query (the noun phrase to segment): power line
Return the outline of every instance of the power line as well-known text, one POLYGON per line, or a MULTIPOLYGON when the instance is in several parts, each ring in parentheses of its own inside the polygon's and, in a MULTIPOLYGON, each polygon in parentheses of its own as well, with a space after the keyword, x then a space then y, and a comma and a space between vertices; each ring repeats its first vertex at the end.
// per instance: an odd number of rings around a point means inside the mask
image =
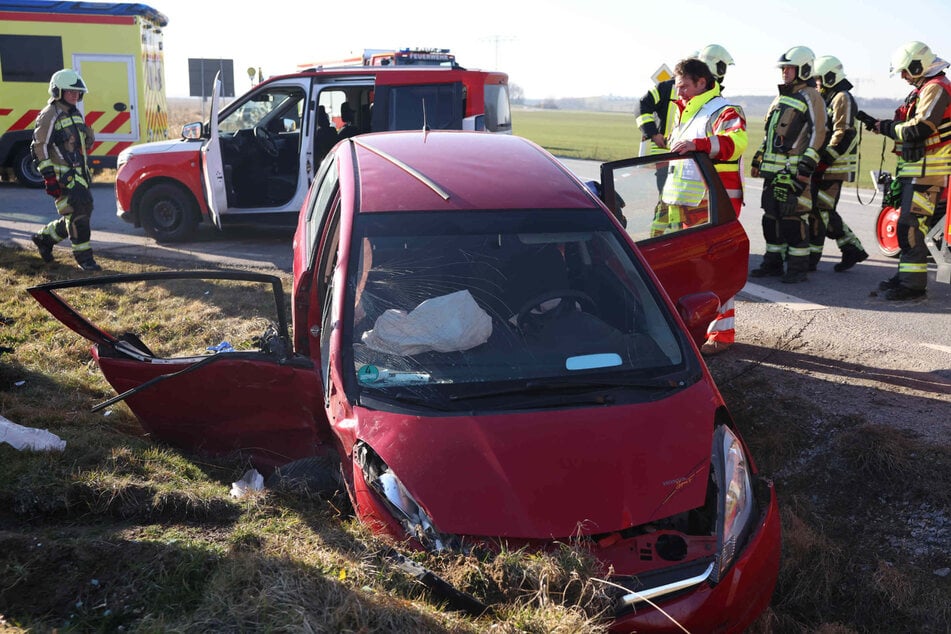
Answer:
POLYGON ((505 42, 515 41, 517 39, 515 36, 494 35, 482 38, 481 41, 488 41, 494 44, 495 58, 494 70, 499 71, 499 49, 501 44, 505 42))

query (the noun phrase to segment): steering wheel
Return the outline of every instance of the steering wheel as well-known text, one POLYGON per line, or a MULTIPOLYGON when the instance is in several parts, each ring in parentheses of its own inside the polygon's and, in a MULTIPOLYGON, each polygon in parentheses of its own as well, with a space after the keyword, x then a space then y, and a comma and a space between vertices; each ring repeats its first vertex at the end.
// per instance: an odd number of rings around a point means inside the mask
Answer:
POLYGON ((278 148, 276 135, 262 126, 258 125, 253 128, 254 133, 254 137, 258 145, 264 153, 273 158, 278 157, 278 148))
POLYGON ((536 295, 523 304, 516 317, 516 324, 519 329, 524 329, 523 322, 533 317, 540 317, 544 319, 551 317, 556 317, 574 309, 575 302, 580 303, 584 312, 596 313, 596 305, 593 299, 584 292, 572 289, 556 289, 536 295), (531 311, 541 304, 554 299, 562 299, 558 306, 540 316, 531 315, 531 311))

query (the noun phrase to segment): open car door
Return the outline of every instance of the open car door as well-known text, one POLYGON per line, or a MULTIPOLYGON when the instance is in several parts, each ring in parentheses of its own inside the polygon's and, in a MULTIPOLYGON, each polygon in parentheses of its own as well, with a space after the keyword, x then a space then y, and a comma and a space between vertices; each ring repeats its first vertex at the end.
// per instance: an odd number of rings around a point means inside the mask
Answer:
POLYGON ((183 271, 119 275, 54 282, 32 287, 26 290, 59 321, 94 344, 91 351, 105 378, 119 395, 95 406, 94 411, 124 400, 147 432, 157 439, 190 451, 220 455, 236 452, 246 453, 260 470, 314 455, 329 436, 318 375, 311 360, 292 353, 281 280, 273 275, 231 271, 183 271), (184 353, 169 351, 171 339, 188 348, 184 353), (174 323, 163 323, 157 315, 175 313, 174 323), (110 306, 96 306, 90 297, 104 297, 110 306), (149 310, 150 302, 162 302, 162 312, 149 310), (135 332, 150 336, 148 344, 135 332), (82 315, 74 306, 84 306, 82 315), (119 297, 133 301, 111 301, 119 297))
POLYGON ((227 207, 227 194, 218 124, 219 103, 222 84, 219 71, 215 78, 211 102, 209 126, 209 138, 201 148, 203 181, 205 193, 212 221, 217 228, 221 229, 221 214, 227 207))
MULTIPOLYGON (((713 292, 723 304, 745 285, 748 271, 749 240, 735 213, 726 191, 709 157, 701 152, 684 155, 668 154, 622 160, 601 164, 602 198, 607 206, 625 219, 627 229, 673 302, 680 305, 685 298, 704 292, 713 292)), ((692 332, 696 341, 703 341, 703 332, 692 332)))

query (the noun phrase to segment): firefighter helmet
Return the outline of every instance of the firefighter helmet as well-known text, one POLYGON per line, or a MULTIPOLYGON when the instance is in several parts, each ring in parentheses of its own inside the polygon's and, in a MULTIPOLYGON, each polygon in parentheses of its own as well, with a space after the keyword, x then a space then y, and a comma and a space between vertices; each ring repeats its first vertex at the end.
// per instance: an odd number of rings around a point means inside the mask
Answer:
POLYGON ((807 47, 803 46, 796 46, 787 50, 778 60, 777 66, 781 68, 785 66, 792 66, 796 68, 796 77, 800 80, 804 81, 809 79, 813 75, 814 61, 815 57, 813 51, 807 47))
POLYGON ((702 49, 697 56, 700 60, 706 63, 714 77, 720 82, 724 79, 728 66, 734 64, 734 60, 724 47, 717 44, 711 44, 702 49))
POLYGON ((907 71, 908 75, 913 79, 919 78, 933 65, 937 58, 928 45, 918 41, 910 41, 895 50, 891 58, 890 71, 891 76, 899 74, 903 71, 907 71))
POLYGON ((55 99, 61 98, 63 90, 72 90, 80 92, 80 101, 84 93, 89 92, 82 78, 77 71, 70 69, 61 69, 53 74, 50 80, 49 89, 49 94, 55 99))
POLYGON ((844 68, 840 60, 833 56, 821 56, 815 59, 815 75, 819 79, 822 88, 832 88, 845 78, 844 68))

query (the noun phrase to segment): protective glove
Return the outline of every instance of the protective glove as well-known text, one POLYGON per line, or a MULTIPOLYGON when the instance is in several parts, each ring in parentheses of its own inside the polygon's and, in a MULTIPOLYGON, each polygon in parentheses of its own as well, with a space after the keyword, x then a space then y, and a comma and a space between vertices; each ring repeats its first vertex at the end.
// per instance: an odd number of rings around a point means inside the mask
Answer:
POLYGON ((896 138, 894 129, 895 129, 896 122, 893 120, 880 120, 879 123, 879 133, 890 138, 896 138))
POLYGON ((60 197, 62 194, 62 190, 58 180, 53 170, 48 170, 43 172, 43 176, 44 180, 46 193, 50 196, 56 198, 60 197))
POLYGON ((764 153, 762 150, 758 150, 754 155, 751 162, 751 176, 755 178, 759 177, 764 153))
POLYGON ((907 141, 903 141, 901 148, 901 155, 903 160, 907 162, 913 162, 920 161, 925 156, 925 148, 923 143, 916 143, 907 141))
POLYGON ((789 172, 784 170, 776 175, 771 184, 771 190, 772 196, 778 206, 779 210, 782 215, 793 215, 797 211, 798 205, 798 198, 805 188, 805 184, 797 179, 789 172))

